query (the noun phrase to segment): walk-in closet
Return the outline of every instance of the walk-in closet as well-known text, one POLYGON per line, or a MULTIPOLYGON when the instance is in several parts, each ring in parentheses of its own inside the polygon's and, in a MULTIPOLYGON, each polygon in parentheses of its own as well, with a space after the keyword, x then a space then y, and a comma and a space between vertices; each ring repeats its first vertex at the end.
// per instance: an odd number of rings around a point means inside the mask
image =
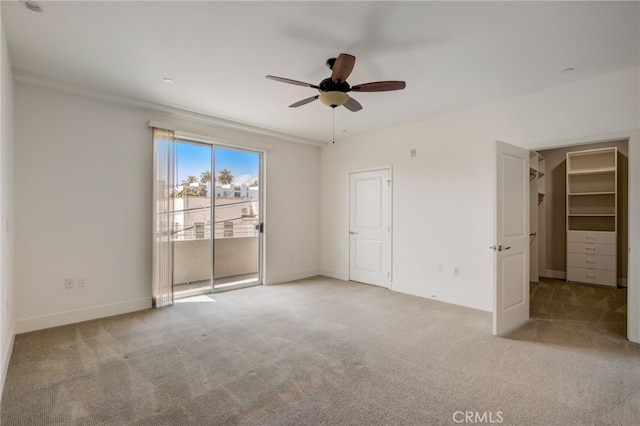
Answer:
POLYGON ((628 139, 534 151, 530 155, 530 250, 531 318, 564 321, 569 325, 593 331, 626 335, 628 236, 628 139))

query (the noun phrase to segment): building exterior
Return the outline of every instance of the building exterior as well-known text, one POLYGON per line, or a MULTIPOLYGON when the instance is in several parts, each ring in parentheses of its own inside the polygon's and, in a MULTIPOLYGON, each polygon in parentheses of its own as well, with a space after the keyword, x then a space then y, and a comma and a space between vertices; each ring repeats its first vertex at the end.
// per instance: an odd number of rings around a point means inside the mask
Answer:
POLYGON ((237 198, 244 199, 257 200, 258 196, 259 186, 249 186, 245 184, 239 185, 235 185, 229 184, 225 185, 221 185, 215 184, 215 196, 225 198, 237 198))
MULTIPOLYGON (((256 235, 255 226, 259 221, 258 211, 259 186, 250 187, 246 185, 215 185, 215 199, 214 238, 244 237, 256 235)), ((174 240, 183 240, 211 238, 211 198, 207 196, 201 197, 195 196, 173 197, 173 207, 174 215, 173 224, 174 240)), ((176 193, 180 192, 186 187, 178 185, 175 189, 176 193)), ((198 183, 188 185, 192 187, 204 186, 198 183)))

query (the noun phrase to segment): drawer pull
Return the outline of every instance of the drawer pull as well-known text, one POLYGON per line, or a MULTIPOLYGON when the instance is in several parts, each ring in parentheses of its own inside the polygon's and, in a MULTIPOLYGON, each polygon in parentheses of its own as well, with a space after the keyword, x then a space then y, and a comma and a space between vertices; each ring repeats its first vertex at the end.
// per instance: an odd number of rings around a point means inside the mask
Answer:
POLYGON ((597 262, 594 260, 586 260, 585 262, 589 264, 594 264, 597 262))
POLYGON ((585 247, 586 251, 595 252, 596 250, 596 248, 594 247, 585 247))
POLYGON ((586 278, 594 279, 597 277, 594 275, 586 274, 586 276, 585 274, 586 278))

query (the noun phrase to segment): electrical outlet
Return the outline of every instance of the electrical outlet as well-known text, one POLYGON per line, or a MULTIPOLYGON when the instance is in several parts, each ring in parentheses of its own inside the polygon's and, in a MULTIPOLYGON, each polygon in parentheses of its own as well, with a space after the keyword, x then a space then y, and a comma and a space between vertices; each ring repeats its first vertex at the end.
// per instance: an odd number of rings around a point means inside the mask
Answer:
POLYGON ((437 265, 437 273, 441 273, 443 272, 443 268, 442 264, 438 264, 440 265, 437 265))
POLYGON ((416 157, 417 153, 416 149, 411 149, 410 153, 411 157, 416 157))
POLYGON ((455 266, 457 267, 454 267, 454 275, 459 276, 460 272, 459 267, 455 266))
POLYGON ((87 287, 88 281, 86 276, 80 276, 78 279, 78 287, 87 287))
POLYGON ((65 281, 65 287, 66 289, 70 289, 74 287, 74 279, 72 278, 66 278, 65 281))

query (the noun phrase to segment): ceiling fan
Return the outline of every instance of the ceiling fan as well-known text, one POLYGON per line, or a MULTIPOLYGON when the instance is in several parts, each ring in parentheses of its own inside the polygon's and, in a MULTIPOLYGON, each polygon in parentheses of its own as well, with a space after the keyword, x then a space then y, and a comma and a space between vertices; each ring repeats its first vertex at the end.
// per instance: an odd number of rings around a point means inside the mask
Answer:
POLYGON ((342 52, 337 58, 331 58, 326 61, 326 65, 333 71, 331 77, 324 79, 317 85, 312 84, 290 79, 270 75, 264 76, 268 79, 301 86, 313 88, 318 90, 320 94, 298 101, 288 106, 292 108, 298 107, 306 104, 318 99, 326 105, 335 108, 342 105, 349 110, 354 112, 362 109, 362 105, 346 93, 351 92, 377 92, 399 90, 404 89, 407 84, 403 81, 383 81, 366 83, 350 86, 346 81, 354 68, 356 57, 342 52))

